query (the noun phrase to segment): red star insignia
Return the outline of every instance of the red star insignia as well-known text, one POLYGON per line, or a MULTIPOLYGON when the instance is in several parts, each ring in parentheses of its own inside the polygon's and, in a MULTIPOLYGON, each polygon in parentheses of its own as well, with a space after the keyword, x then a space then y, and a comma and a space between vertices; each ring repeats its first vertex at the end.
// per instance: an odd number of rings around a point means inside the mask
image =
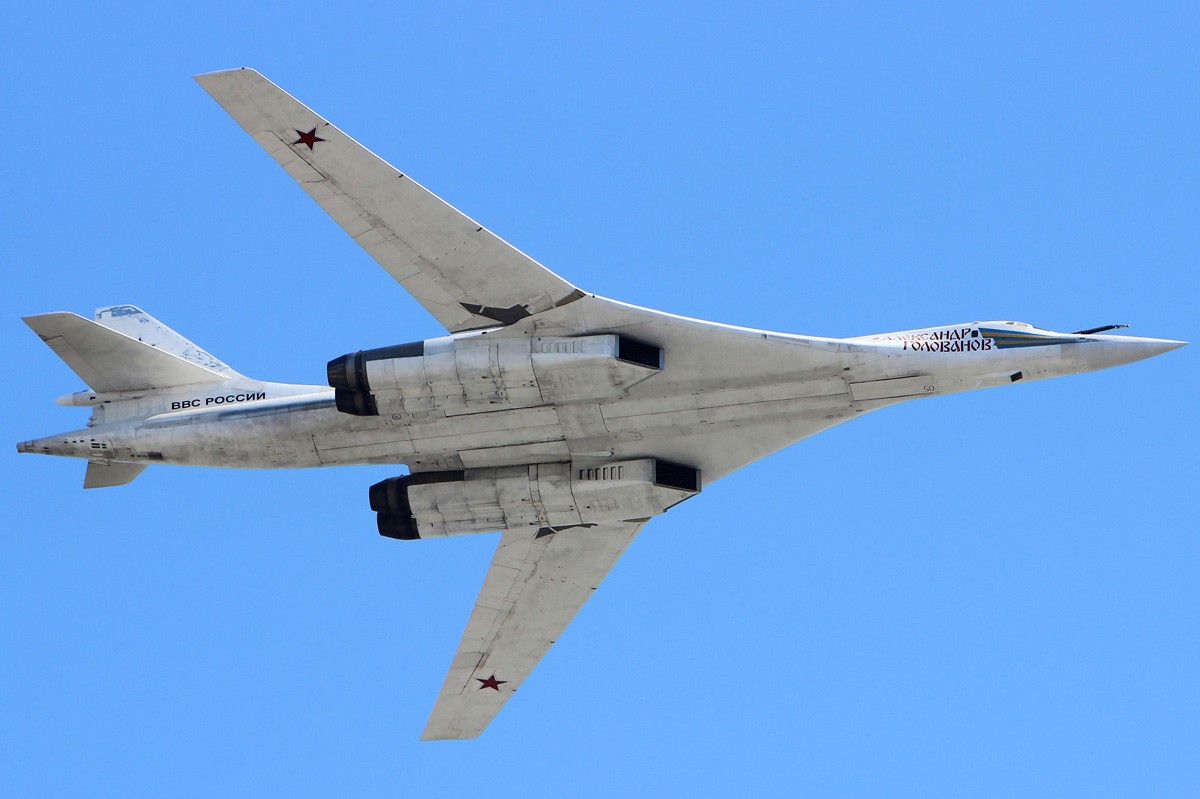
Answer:
POLYGON ((299 138, 291 144, 296 145, 305 144, 312 151, 316 142, 323 142, 327 140, 316 136, 316 127, 308 132, 303 132, 297 129, 294 129, 299 138))
POLYGON ((497 680, 494 674, 490 677, 485 679, 480 678, 476 678, 481 684, 479 690, 490 688, 499 692, 499 685, 504 684, 509 681, 497 680))

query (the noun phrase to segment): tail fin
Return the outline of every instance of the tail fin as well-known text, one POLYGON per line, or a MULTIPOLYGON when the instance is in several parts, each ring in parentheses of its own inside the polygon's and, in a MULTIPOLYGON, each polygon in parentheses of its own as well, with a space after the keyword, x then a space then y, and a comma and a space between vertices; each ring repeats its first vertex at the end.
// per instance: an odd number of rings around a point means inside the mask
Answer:
POLYGON ((130 305, 118 305, 96 309, 94 319, 100 324, 162 350, 173 354, 230 378, 239 376, 237 372, 224 363, 137 307, 130 305))
POLYGON ((196 384, 223 382, 238 376, 232 369, 132 305, 98 309, 96 322, 68 312, 59 312, 27 317, 23 319, 68 366, 95 392, 124 392, 196 384))

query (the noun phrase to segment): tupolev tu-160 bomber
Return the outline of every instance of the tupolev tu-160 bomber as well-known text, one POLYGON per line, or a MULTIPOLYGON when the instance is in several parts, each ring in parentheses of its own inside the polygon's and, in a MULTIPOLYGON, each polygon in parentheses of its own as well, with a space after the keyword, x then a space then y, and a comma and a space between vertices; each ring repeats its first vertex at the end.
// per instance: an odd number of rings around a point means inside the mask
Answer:
POLYGON ((327 362, 328 386, 263 382, 243 375, 130 304, 99 308, 90 319, 65 311, 26 317, 27 324, 88 386, 57 401, 92 409, 86 428, 22 442, 18 451, 86 459, 85 489, 126 485, 152 463, 260 469, 391 463, 407 471, 363 490, 382 536, 406 541, 496 531, 502 535, 422 738, 468 739, 480 734, 525 680, 644 525, 719 479, 775 451, 871 411, 908 400, 1057 377, 1131 363, 1182 346, 1185 342, 1112 334, 1121 324, 1060 333, 1013 321, 975 321, 845 339, 778 333, 695 320, 596 296, 564 280, 423 188, 252 69, 198 75, 197 81, 340 226, 447 330, 446 335, 341 355, 327 362))

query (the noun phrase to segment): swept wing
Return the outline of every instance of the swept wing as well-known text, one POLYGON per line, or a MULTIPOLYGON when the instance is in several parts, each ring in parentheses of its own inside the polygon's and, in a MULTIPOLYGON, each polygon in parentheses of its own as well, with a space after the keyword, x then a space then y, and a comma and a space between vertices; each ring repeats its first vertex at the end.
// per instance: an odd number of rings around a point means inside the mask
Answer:
MULTIPOLYGON (((337 222, 451 332, 501 327, 500 336, 567 335, 609 330, 663 347, 680 373, 702 372, 705 363, 722 362, 731 381, 763 357, 764 343, 784 370, 816 369, 828 364, 838 348, 835 341, 773 334, 698 321, 585 294, 421 187, 252 69, 198 75, 197 80, 337 222)), ((449 672, 423 735, 424 739, 472 738, 478 736, 551 646, 646 522, 642 519, 552 531, 526 527, 504 532, 449 672)), ((698 466, 713 480, 787 443, 837 423, 845 398, 844 381, 812 381, 801 394, 783 394, 759 387, 742 396, 677 396, 665 401, 676 411, 694 414, 696 424, 721 422, 726 408, 751 401, 764 417, 790 412, 794 417, 786 431, 746 423, 701 441, 686 440, 661 455, 698 466)), ((659 422, 653 413, 638 421, 648 428, 678 420, 659 422)))
POLYGON ((368 253, 451 332, 504 325, 583 296, 579 290, 404 175, 254 70, 240 69, 199 75, 196 80, 299 184, 368 253))
POLYGON ((552 532, 546 529, 510 531, 503 533, 450 669, 423 734, 422 740, 473 738, 478 736, 522 683, 606 575, 642 527, 645 521, 607 523, 552 532))

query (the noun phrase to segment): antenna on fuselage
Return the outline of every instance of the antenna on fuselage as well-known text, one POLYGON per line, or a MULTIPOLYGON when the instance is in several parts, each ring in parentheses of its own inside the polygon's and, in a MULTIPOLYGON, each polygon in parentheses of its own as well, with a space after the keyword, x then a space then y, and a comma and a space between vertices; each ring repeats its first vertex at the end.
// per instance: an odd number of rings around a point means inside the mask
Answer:
POLYGON ((1127 324, 1112 324, 1073 332, 1073 335, 1089 335, 1103 333, 1112 330, 1131 327, 1127 324))

